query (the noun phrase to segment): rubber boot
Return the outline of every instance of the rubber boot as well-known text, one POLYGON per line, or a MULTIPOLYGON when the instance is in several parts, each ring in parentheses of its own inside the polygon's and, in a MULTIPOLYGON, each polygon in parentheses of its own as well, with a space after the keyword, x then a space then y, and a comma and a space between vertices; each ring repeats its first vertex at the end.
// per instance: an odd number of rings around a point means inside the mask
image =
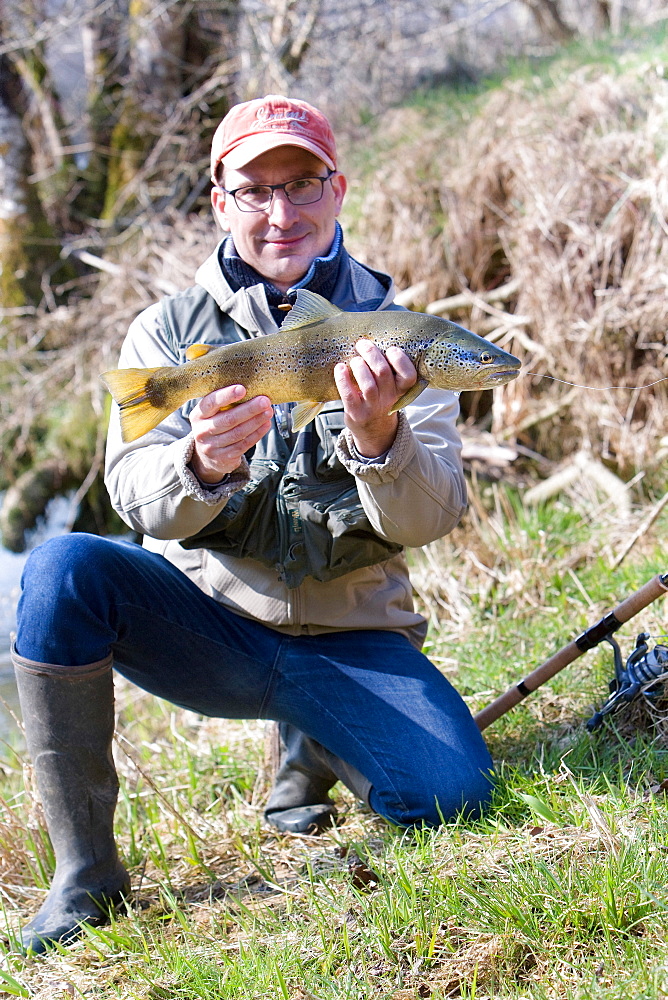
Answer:
POLYGON ((335 806, 328 793, 337 780, 341 780, 361 799, 368 803, 371 784, 362 774, 295 727, 287 723, 275 724, 273 736, 279 747, 274 755, 278 763, 275 779, 264 813, 267 822, 282 832, 316 834, 333 825, 337 815, 335 806))
POLYGON ((67 943, 81 934, 81 924, 100 925, 108 922, 111 909, 122 904, 129 891, 129 875, 120 862, 113 836, 113 819, 118 791, 118 782, 111 752, 114 724, 113 684, 111 658, 84 666, 68 668, 26 660, 12 651, 26 739, 56 860, 56 868, 50 891, 36 916, 22 929, 21 938, 24 952, 42 953, 54 942, 67 943))

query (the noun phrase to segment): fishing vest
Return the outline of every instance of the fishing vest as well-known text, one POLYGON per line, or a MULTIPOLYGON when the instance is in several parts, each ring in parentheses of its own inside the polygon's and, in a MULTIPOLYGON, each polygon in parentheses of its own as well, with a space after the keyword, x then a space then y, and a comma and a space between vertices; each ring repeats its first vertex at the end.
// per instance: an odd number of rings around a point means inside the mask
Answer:
MULTIPOLYGON (((336 441, 345 424, 340 400, 328 403, 317 417, 296 435, 282 436, 275 416, 270 430, 246 456, 250 469, 250 482, 228 499, 223 509, 203 530, 179 542, 186 550, 202 547, 238 558, 252 558, 274 569, 288 588, 297 588, 308 575, 323 583, 357 569, 383 562, 403 549, 401 545, 379 538, 368 520, 358 494, 355 478, 342 465, 336 456, 336 441)), ((203 287, 194 287, 162 300, 163 323, 168 344, 183 363, 187 347, 195 343, 221 345, 246 339, 250 336, 219 308, 213 297, 203 287)), ((186 414, 195 406, 195 400, 183 407, 186 414)))

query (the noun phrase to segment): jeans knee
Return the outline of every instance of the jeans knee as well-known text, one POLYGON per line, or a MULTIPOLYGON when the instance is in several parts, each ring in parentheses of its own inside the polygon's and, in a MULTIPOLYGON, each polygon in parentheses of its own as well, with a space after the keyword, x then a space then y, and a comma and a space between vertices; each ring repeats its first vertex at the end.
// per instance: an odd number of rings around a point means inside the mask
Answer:
POLYGON ((36 661, 72 665, 97 661, 107 655, 110 632, 106 627, 109 603, 107 593, 109 577, 107 552, 113 543, 94 535, 75 533, 50 539, 35 549, 26 560, 22 580, 22 591, 17 610, 17 650, 20 655, 36 661))
POLYGON ((377 794, 375 788, 372 792, 370 804, 374 810, 394 824, 404 827, 425 825, 435 827, 456 820, 460 815, 470 819, 479 818, 490 805, 493 789, 493 771, 481 769, 477 772, 459 776, 450 774, 445 782, 436 780, 428 785, 414 785, 396 795, 377 794))
POLYGON ((81 533, 74 533, 49 539, 33 550, 28 557, 24 568, 22 580, 23 597, 37 596, 41 602, 53 595, 60 600, 72 589, 78 590, 85 589, 90 580, 92 572, 98 574, 100 563, 100 550, 104 550, 105 541, 98 536, 81 533))

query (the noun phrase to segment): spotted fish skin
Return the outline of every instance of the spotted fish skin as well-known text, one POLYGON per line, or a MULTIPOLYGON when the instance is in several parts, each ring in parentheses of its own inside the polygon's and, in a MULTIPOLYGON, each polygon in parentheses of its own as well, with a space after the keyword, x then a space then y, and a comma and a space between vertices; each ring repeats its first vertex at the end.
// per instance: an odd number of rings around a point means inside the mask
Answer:
POLYGON ((241 384, 247 389, 244 401, 259 395, 267 395, 273 403, 297 402, 292 423, 296 430, 314 417, 325 402, 340 398, 333 375, 336 363, 349 361, 356 353, 354 344, 363 337, 371 340, 385 353, 390 346, 400 347, 415 365, 418 381, 396 404, 395 411, 410 403, 427 387, 458 391, 488 389, 514 379, 518 374, 521 361, 465 328, 436 316, 401 310, 365 312, 344 312, 320 296, 306 290, 298 290, 296 303, 277 333, 212 348, 198 344, 189 349, 190 360, 181 365, 152 369, 121 369, 103 373, 101 377, 119 405, 123 440, 130 441, 138 438, 187 401, 228 385, 241 384))

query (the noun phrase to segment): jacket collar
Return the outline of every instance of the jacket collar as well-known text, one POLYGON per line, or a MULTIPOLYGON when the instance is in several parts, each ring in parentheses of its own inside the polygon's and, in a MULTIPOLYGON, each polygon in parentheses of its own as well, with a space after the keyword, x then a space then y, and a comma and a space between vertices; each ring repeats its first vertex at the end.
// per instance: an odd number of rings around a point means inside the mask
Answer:
MULTIPOLYGON (((222 240, 211 254, 196 271, 195 282, 211 294, 223 312, 227 313, 235 322, 252 336, 262 335, 277 331, 277 327, 268 302, 264 283, 260 281, 248 287, 233 288, 221 268, 219 255, 226 240, 222 240)), ((392 279, 382 272, 373 270, 353 259, 342 246, 340 250, 341 259, 331 301, 346 311, 368 311, 387 308, 393 302, 395 291, 392 279)))

